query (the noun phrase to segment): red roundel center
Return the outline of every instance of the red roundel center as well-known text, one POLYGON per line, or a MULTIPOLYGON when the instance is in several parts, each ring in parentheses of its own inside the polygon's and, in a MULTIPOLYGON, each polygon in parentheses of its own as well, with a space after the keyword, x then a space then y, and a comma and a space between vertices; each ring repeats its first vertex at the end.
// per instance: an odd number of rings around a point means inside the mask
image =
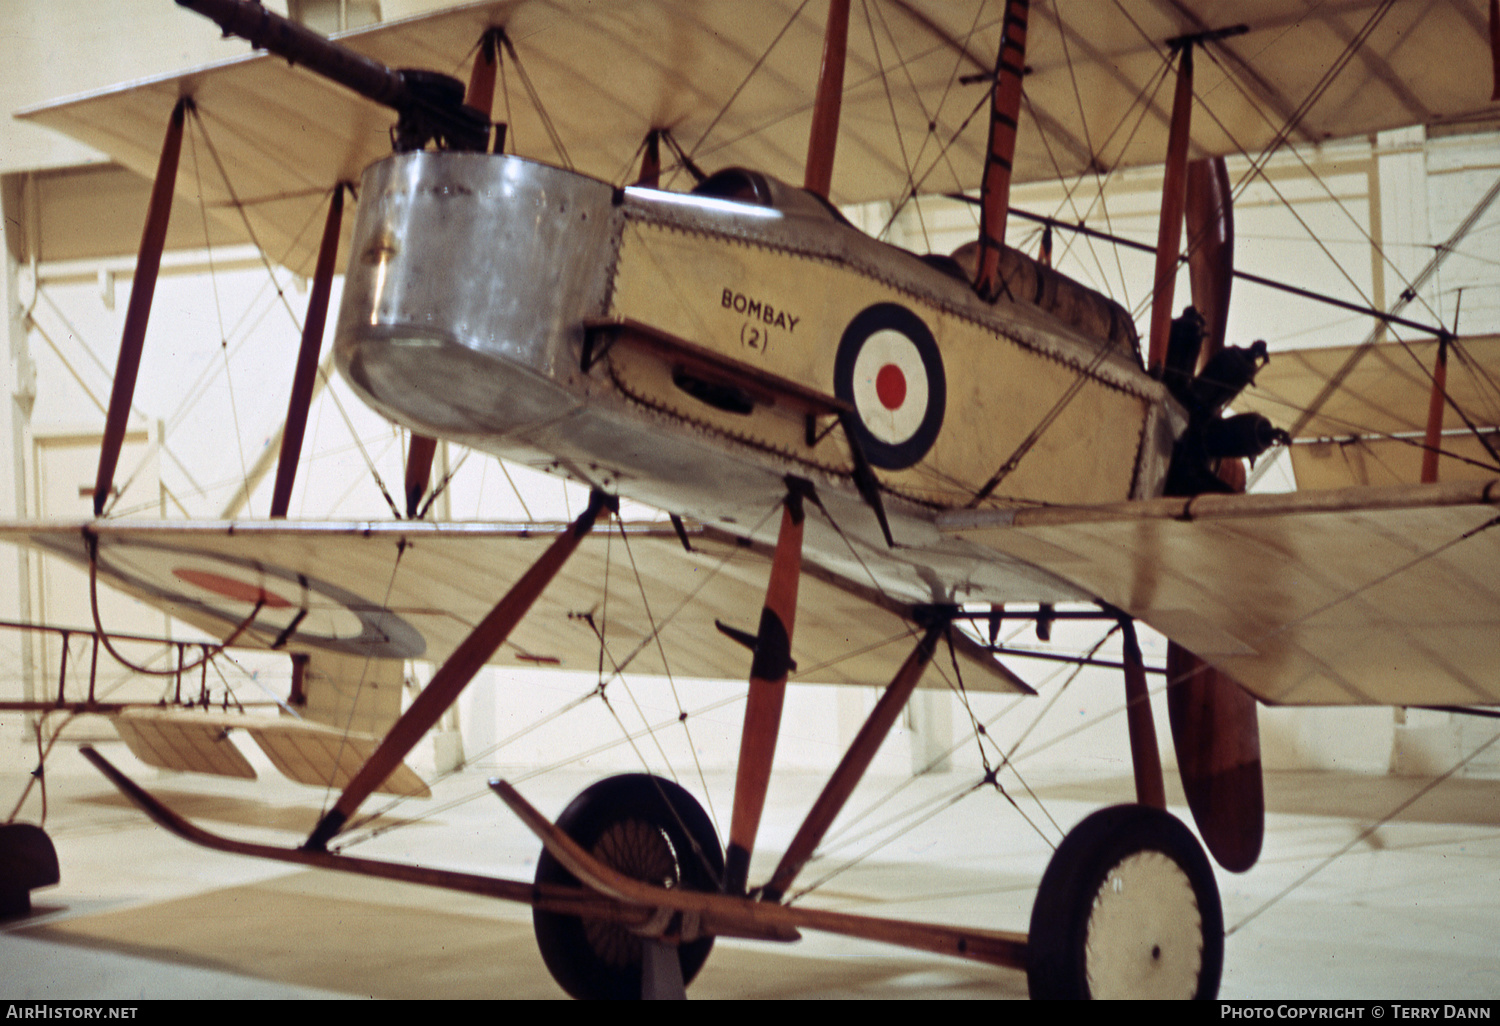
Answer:
POLYGON ((261 602, 267 609, 290 608, 291 604, 282 597, 255 585, 209 572, 190 568, 178 568, 173 570, 173 575, 188 583, 239 602, 252 603, 261 602))
POLYGON ((905 376, 899 367, 894 364, 884 364, 877 373, 875 384, 877 396, 884 407, 889 410, 896 410, 903 404, 907 393, 907 385, 905 376))

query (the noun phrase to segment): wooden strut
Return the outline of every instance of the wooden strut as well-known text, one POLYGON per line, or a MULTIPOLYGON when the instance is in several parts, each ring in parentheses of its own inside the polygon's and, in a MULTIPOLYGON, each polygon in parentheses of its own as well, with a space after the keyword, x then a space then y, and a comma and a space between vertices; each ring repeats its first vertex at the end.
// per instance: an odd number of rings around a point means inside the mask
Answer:
POLYGON ((991 121, 981 194, 981 224, 978 265, 974 286, 975 292, 988 303, 997 299, 1002 289, 1000 262, 1009 210, 1009 196, 1017 137, 1030 0, 1007 0, 991 102, 991 121))
POLYGON ((432 728, 512 631, 594 525, 600 510, 616 508, 614 500, 595 490, 585 511, 559 536, 457 648, 388 733, 381 745, 352 779, 332 809, 323 816, 303 846, 309 850, 323 850, 330 839, 339 832, 358 806, 393 772, 422 737, 432 728))
POLYGON ((1163 365, 1170 330, 1186 192, 1187 159, 1193 92, 1193 41, 1185 41, 1181 47, 1181 59, 1171 115, 1158 233, 1147 366, 1148 370, 1155 370, 1163 365))
POLYGON ((330 298, 342 223, 343 199, 346 182, 335 186, 325 223, 302 335, 279 458, 270 514, 273 519, 286 518, 297 472, 315 381, 330 298))
POLYGON ((1438 482, 1439 471, 1440 449, 1445 411, 1446 383, 1448 363, 1448 335, 1441 335, 1439 341, 1433 372, 1420 481, 1425 484, 1438 482))
POLYGON ((636 187, 659 188, 661 165, 660 152, 661 130, 652 127, 648 132, 643 142, 642 160, 640 173, 635 183, 636 187))
POLYGON ((565 865, 579 867, 574 875, 602 886, 577 887, 541 885, 448 870, 354 857, 303 848, 286 848, 232 839, 201 829, 170 810, 129 779, 91 747, 86 744, 79 750, 131 801, 163 828, 184 840, 219 851, 322 869, 431 886, 530 905, 536 909, 588 919, 618 922, 645 935, 659 934, 679 920, 696 917, 699 933, 770 940, 796 940, 799 927, 862 938, 1024 970, 1028 938, 1022 933, 951 927, 764 903, 723 895, 657 887, 626 877, 584 851, 501 780, 490 785, 565 865), (680 916, 661 916, 659 909, 675 910, 680 916), (629 897, 606 897, 605 890, 629 897))
POLYGON ((742 894, 748 881, 749 864, 764 807, 779 730, 787 680, 800 574, 804 519, 803 499, 811 492, 811 484, 789 477, 786 497, 751 668, 736 779, 730 838, 726 852, 725 893, 742 894))
POLYGON ((819 80, 815 98, 803 187, 825 198, 829 196, 841 109, 850 5, 849 0, 830 0, 819 80))
POLYGON ((1165 809, 1166 805, 1163 776, 1144 666, 1133 621, 1123 615, 1119 621, 1123 639, 1123 655, 1128 727, 1137 797, 1139 804, 1165 809))
POLYGON ((913 692, 950 622, 947 617, 938 617, 932 622, 884 692, 792 840, 771 879, 760 890, 762 900, 777 902, 789 890, 797 875, 813 854, 867 770, 875 755, 913 692))
POLYGON ((162 828, 192 843, 218 851, 431 886, 534 905, 544 910, 643 925, 650 919, 650 911, 628 907, 580 888, 533 887, 533 883, 507 880, 426 867, 358 858, 302 848, 288 848, 231 839, 203 830, 176 814, 124 775, 90 745, 80 746, 80 753, 97 767, 120 791, 162 828))
POLYGON ((93 496, 94 515, 101 516, 113 488, 113 479, 126 431, 171 211, 186 112, 192 101, 184 96, 176 102, 171 114, 148 207, 115 372, 93 496))

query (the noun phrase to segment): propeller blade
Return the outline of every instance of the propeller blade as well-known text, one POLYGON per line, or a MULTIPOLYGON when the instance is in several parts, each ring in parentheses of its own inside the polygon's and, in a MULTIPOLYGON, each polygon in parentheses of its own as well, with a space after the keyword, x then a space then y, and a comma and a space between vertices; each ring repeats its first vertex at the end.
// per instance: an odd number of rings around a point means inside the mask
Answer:
POLYGON ((1207 329, 1201 360, 1203 365, 1224 346, 1233 274, 1234 232, 1230 183, 1224 158, 1208 158, 1191 162, 1187 167, 1185 216, 1188 252, 1187 258, 1193 304, 1204 318, 1207 329))
MULTIPOLYGON (((1258 859, 1264 835, 1264 799, 1256 700, 1227 675, 1216 670, 1179 645, 1168 642, 1168 711, 1179 770, 1192 814, 1207 847, 1222 867, 1236 873, 1248 870, 1258 859)), ((1233 277, 1234 235, 1230 183, 1223 158, 1193 161, 1188 167, 1186 186, 1186 225, 1189 250, 1188 261, 1193 303, 1206 322, 1206 335, 1200 357, 1200 367, 1223 349, 1233 277)), ((1217 475, 1236 491, 1245 490, 1244 463, 1238 459, 1222 459, 1217 475)))
POLYGON ((1264 798, 1256 700, 1227 675, 1216 670, 1176 643, 1169 642, 1167 662, 1168 677, 1167 704, 1174 746, 1188 804, 1206 846, 1221 866, 1232 872, 1245 872, 1257 862, 1264 836, 1264 798))

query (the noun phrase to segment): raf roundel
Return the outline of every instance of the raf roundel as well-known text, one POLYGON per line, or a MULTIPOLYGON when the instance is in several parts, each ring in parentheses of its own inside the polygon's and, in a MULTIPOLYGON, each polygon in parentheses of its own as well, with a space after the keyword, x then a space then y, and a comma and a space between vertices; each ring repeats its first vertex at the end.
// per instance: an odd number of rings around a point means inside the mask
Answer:
POLYGON ((902 469, 914 465, 929 452, 942 426, 946 400, 946 381, 941 356, 931 331, 915 313, 896 303, 879 303, 865 309, 851 321, 840 340, 833 376, 836 396, 856 408, 855 433, 869 463, 882 469, 902 469))

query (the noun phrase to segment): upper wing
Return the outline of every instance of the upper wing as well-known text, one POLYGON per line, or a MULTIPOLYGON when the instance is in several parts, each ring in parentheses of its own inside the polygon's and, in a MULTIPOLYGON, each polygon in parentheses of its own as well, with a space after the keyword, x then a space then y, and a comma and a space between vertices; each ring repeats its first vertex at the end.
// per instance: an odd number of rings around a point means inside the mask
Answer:
MULTIPOLYGON (((1437 343, 1436 339, 1362 347, 1330 347, 1276 352, 1235 404, 1237 410, 1261 413, 1294 432, 1290 454, 1299 490, 1419 482, 1437 343)), ((1493 446, 1500 423, 1500 336, 1490 335, 1451 340, 1445 390, 1451 405, 1446 411, 1438 480, 1488 480, 1497 473, 1495 458, 1451 407, 1461 409, 1475 429, 1487 432, 1493 446)))
MULTIPOLYGON (((1018 181, 1060 178, 1095 170, 1163 162, 1171 89, 1162 90, 1171 37, 1244 23, 1249 31, 1210 44, 1197 61, 1192 156, 1259 152, 1282 141, 1317 142, 1407 125, 1456 123, 1490 115, 1491 62, 1484 0, 1392 4, 1375 0, 1260 0, 1252 5, 1227 5, 1216 0, 1113 4, 1075 0, 1031 5, 1025 96, 1015 170, 1018 181)), ((490 25, 504 26, 521 61, 518 69, 507 55, 494 117, 511 125, 506 150, 621 182, 630 180, 646 130, 665 127, 706 167, 747 166, 801 182, 826 6, 789 0, 677 2, 673 0, 494 0, 345 35, 342 43, 389 64, 466 75, 480 36, 490 25)), ((237 217, 242 208, 271 258, 308 274, 315 258, 316 231, 307 229, 324 192, 389 152, 390 113, 275 57, 253 56, 23 111, 20 116, 63 131, 144 175, 153 175, 168 114, 180 95, 192 95, 210 134, 212 152, 182 163, 178 186, 237 217)), ((833 199, 847 203, 976 188, 984 167, 986 80, 996 58, 1003 5, 974 0, 896 0, 857 8, 852 20, 833 199)), ((209 31, 213 24, 184 10, 184 31, 209 31)))
MULTIPOLYGON (((29 545, 87 566, 86 531, 96 537, 100 578, 215 636, 225 637, 262 605, 236 644, 384 659, 445 660, 549 544, 561 527, 415 523, 347 524, 278 523, 208 524, 114 522, 84 525, 0 524, 0 540, 29 545)), ((704 678, 747 679, 751 654, 715 628, 715 619, 754 634, 764 596, 770 555, 766 548, 703 528, 692 533, 693 552, 686 551, 670 526, 656 524, 616 525, 590 534, 513 633, 493 662, 592 671, 613 671, 704 678)), ((921 633, 909 622, 911 609, 805 566, 793 635, 794 681, 885 685, 921 633)), ((1030 691, 975 643, 954 632, 954 649, 967 688, 988 691, 1030 691)), ((929 667, 921 686, 948 687, 952 661, 940 658, 929 667)))
POLYGON ((1495 641, 1500 632, 1500 481, 1270 495, 1215 495, 1079 509, 1060 508, 949 514, 946 529, 1051 571, 1137 617, 1225 671, 1266 702, 1294 704, 1431 704, 1500 703, 1495 641))

